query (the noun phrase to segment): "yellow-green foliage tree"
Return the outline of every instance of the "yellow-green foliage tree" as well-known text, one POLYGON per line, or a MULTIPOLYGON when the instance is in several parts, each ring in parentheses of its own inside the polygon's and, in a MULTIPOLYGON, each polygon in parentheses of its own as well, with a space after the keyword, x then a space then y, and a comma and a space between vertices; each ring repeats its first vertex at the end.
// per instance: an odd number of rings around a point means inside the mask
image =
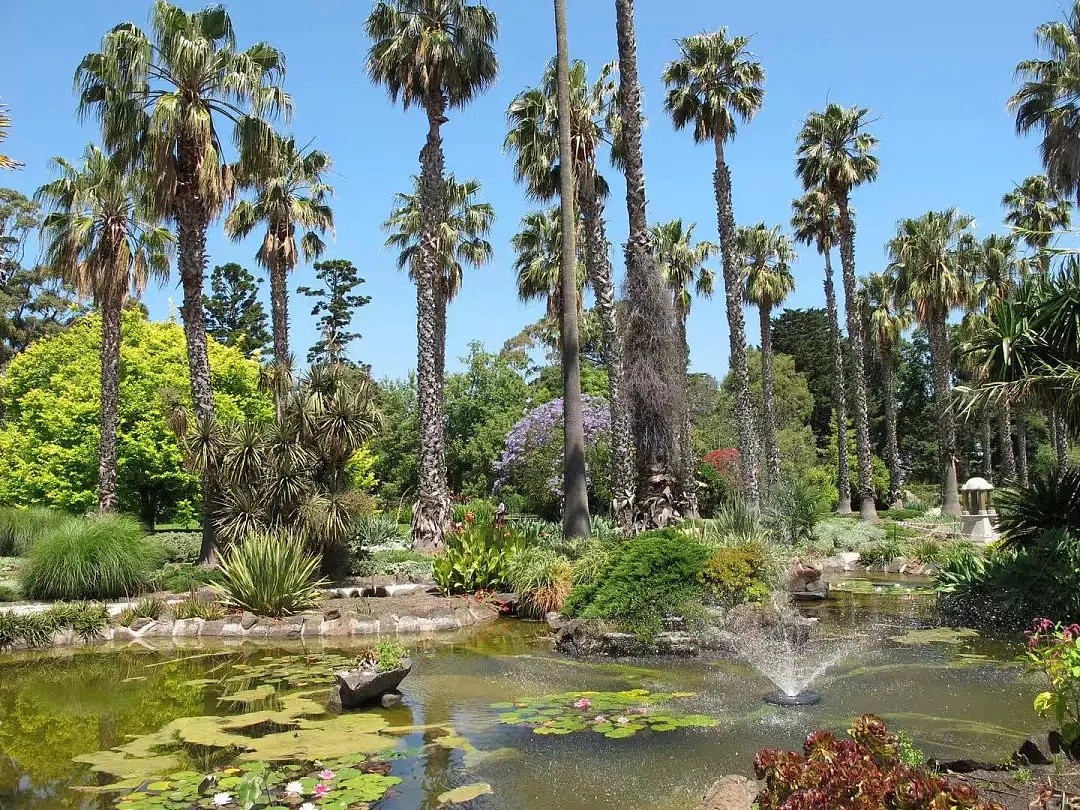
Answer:
MULTIPOLYGON (((95 314, 52 337, 36 342, 9 364, 0 382, 0 505, 45 504, 81 513, 96 505, 98 418, 100 403, 100 322, 95 314)), ((146 522, 172 514, 179 504, 199 500, 199 478, 184 468, 181 451, 167 421, 161 392, 171 389, 190 402, 184 331, 176 322, 149 322, 139 309, 129 309, 123 315, 119 406, 118 499, 121 511, 137 514, 146 522)), ((235 350, 209 340, 211 374, 220 419, 269 416, 272 412, 269 395, 258 390, 259 365, 235 350)))

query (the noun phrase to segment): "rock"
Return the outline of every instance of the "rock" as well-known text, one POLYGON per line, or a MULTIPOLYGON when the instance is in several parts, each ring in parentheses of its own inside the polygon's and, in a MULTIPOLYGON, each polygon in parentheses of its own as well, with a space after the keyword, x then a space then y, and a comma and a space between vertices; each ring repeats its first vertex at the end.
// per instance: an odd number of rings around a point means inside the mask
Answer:
POLYGON ((700 651, 700 644, 697 637, 687 632, 661 632, 654 640, 649 651, 664 655, 683 657, 696 657, 700 651))
POLYGON ((911 558, 900 556, 902 557, 897 557, 890 561, 886 567, 886 571, 889 573, 903 573, 905 569, 917 561, 911 559, 911 558))
POLYGON ((706 651, 719 653, 732 654, 736 652, 736 638, 732 633, 719 627, 708 626, 699 635, 701 649, 706 651))
POLYGON ((669 616, 663 618, 662 622, 663 630, 671 632, 687 632, 687 627, 686 621, 683 617, 677 616, 669 616))
POLYGON ((635 634, 616 632, 602 633, 600 638, 602 654, 617 657, 632 657, 645 655, 648 651, 646 646, 635 634))
POLYGON ((828 598, 828 592, 819 592, 804 591, 800 592, 793 592, 791 595, 792 599, 797 602, 806 602, 821 601, 828 598))
POLYGON ((701 803, 700 810, 748 810, 755 802, 759 791, 757 783, 750 780, 743 776, 730 775, 724 777, 713 784, 706 793, 701 803))
POLYGON ((796 561, 789 572, 787 590, 792 593, 811 591, 810 584, 815 582, 821 579, 822 573, 820 569, 816 567, 800 561, 796 561))
POLYGON ((1053 753, 1047 740, 1028 737, 1020 747, 1014 756, 1014 760, 1020 763, 1034 766, 1053 765, 1053 753))
POLYGON ((337 693, 339 697, 342 710, 358 709, 380 700, 384 694, 394 691, 411 670, 412 663, 410 659, 404 659, 401 667, 386 672, 364 669, 342 671, 335 674, 338 687, 337 693))
POLYGON ((561 614, 556 611, 553 611, 546 614, 545 619, 548 626, 553 632, 557 632, 561 629, 565 622, 561 614))
POLYGON ((403 701, 403 694, 399 691, 396 690, 387 692, 380 696, 379 703, 384 708, 391 708, 401 705, 403 701))
POLYGON ((324 621, 332 621, 337 620, 341 618, 341 614, 340 610, 335 609, 331 609, 323 614, 324 621))
POLYGON ((497 606, 500 614, 505 615, 515 615, 517 609, 519 598, 517 594, 511 593, 501 593, 488 596, 488 601, 497 606))
POLYGON ((837 557, 845 571, 857 570, 860 557, 859 552, 848 551, 837 554, 837 557))
POLYGON ((193 618, 189 619, 179 619, 174 622, 173 637, 188 638, 197 637, 200 633, 201 627, 203 620, 198 618, 193 618))
POLYGON ((249 611, 244 611, 241 618, 240 624, 243 629, 246 630, 250 629, 258 621, 258 617, 253 613, 249 611))
POLYGON ((133 619, 128 628, 134 633, 137 633, 152 624, 154 620, 150 618, 143 617, 133 619))
POLYGON ((426 593, 427 587, 421 584, 396 584, 394 585, 388 585, 383 588, 384 595, 389 597, 409 595, 419 593, 426 593))

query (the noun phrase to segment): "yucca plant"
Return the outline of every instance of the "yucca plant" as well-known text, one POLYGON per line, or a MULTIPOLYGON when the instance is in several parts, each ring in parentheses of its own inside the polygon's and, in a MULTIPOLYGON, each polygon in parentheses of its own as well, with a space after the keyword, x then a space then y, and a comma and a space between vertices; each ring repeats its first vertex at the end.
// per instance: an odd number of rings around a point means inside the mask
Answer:
POLYGON ((1004 489, 995 494, 995 504, 999 515, 998 526, 1004 542, 1009 546, 1026 547, 1033 545, 1049 530, 1062 530, 1076 538, 1080 538, 1080 465, 1037 473, 1033 471, 1029 486, 1025 489, 1004 489))
POLYGON ((299 540, 286 533, 261 532, 252 534, 233 545, 223 557, 220 565, 221 583, 217 588, 227 605, 263 616, 278 617, 291 615, 310 608, 317 603, 324 580, 315 580, 315 575, 320 563, 320 557, 308 554, 299 540))

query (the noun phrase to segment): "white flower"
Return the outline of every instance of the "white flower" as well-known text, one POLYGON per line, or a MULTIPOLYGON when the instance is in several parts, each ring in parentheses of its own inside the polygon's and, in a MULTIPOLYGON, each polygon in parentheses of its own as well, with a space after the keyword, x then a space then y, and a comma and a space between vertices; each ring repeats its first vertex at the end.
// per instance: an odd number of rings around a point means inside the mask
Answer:
POLYGON ((616 723, 621 724, 628 724, 630 719, 624 716, 618 716, 620 717, 616 718, 616 723))
POLYGON ((285 794, 292 796, 299 796, 303 795, 304 791, 302 784, 298 781, 291 781, 285 787, 285 794))
POLYGON ((222 807, 231 803, 232 803, 232 795, 226 792, 222 792, 214 795, 212 801, 215 807, 222 807))
POLYGON ((316 810, 316 806, 311 802, 305 802, 300 806, 299 810, 316 810))

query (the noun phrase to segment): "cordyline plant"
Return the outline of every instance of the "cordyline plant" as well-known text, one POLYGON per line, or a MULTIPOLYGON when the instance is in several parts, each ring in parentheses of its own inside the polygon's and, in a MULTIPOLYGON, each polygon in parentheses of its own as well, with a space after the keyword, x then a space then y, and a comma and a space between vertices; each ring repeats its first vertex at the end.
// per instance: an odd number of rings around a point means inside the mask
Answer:
POLYGON ((849 732, 851 740, 839 739, 829 731, 812 732, 806 739, 803 754, 764 749, 755 756, 755 772, 766 785, 757 798, 757 806, 762 810, 936 810, 1002 810, 1001 805, 980 799, 977 791, 970 786, 953 784, 924 768, 911 767, 903 763, 896 737, 888 732, 885 722, 873 715, 865 715, 857 720, 849 732))

